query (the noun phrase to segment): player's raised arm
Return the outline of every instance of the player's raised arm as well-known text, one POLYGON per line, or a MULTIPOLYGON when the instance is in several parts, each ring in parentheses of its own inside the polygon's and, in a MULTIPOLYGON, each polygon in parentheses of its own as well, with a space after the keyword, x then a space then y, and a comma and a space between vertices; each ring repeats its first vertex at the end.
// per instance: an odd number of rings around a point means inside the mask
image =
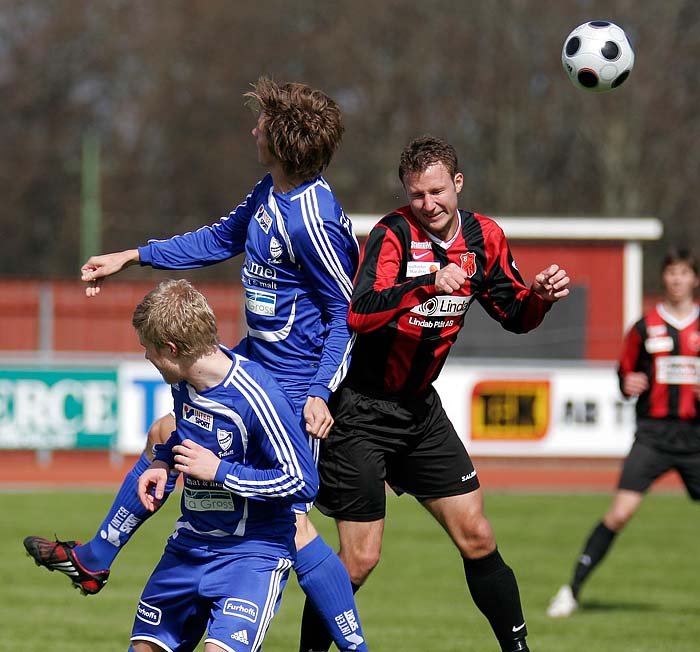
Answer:
POLYGON ((86 263, 81 267, 81 280, 88 284, 85 291, 87 297, 93 297, 99 294, 102 283, 105 278, 119 272, 126 267, 139 263, 139 253, 137 248, 124 251, 90 257, 86 263))

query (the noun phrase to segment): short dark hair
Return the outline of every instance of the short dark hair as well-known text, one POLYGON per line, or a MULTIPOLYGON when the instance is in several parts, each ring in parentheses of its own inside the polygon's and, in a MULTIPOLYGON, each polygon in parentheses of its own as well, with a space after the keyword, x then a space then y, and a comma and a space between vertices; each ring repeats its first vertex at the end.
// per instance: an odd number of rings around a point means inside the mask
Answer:
POLYGON ((437 163, 443 163, 451 177, 460 172, 457 154, 453 146, 441 139, 430 135, 425 135, 414 139, 405 147, 401 155, 398 172, 402 185, 406 175, 424 172, 430 166, 437 163))
POLYGON ((678 263, 685 263, 691 268, 696 275, 698 274, 698 264, 697 259, 693 253, 688 248, 679 246, 671 246, 668 249, 662 263, 661 271, 663 272, 669 266, 678 263))
POLYGON ((253 85, 253 90, 244 95, 247 105, 264 115, 263 126, 271 154, 281 162, 283 171, 288 177, 308 181, 319 175, 329 164, 342 139, 344 129, 341 110, 333 100, 321 91, 300 83, 288 83, 280 84, 267 77, 261 77, 253 85))

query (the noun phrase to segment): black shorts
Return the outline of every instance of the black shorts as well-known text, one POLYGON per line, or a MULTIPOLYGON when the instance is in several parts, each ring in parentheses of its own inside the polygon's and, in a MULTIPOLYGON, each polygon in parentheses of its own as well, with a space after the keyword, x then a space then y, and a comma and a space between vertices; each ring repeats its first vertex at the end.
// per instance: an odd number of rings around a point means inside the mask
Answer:
POLYGON ((432 389, 426 394, 404 403, 370 397, 346 387, 335 394, 331 403, 335 422, 328 439, 322 442, 319 466, 321 485, 315 505, 324 514, 342 520, 366 522, 385 518, 385 481, 397 494, 408 493, 420 500, 466 494, 479 488, 476 472, 464 446, 446 415, 436 391, 432 389))
POLYGON ((662 449, 645 440, 637 438, 634 443, 624 463, 618 486, 618 488, 642 493, 646 492, 654 481, 666 472, 675 469, 679 474, 686 488, 688 495, 694 500, 700 500, 700 452, 676 452, 662 449))

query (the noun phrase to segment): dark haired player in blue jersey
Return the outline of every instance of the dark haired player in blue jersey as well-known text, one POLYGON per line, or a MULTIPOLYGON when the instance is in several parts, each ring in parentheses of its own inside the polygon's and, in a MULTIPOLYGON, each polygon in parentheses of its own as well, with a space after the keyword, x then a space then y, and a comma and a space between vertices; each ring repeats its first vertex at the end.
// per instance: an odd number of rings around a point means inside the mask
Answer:
POLYGON ((276 611, 295 556, 295 518, 290 506, 294 501, 312 501, 319 484, 315 464, 291 400, 263 367, 220 345, 215 316, 204 296, 184 280, 165 281, 146 295, 134 312, 132 322, 148 358, 172 389, 176 427, 167 441, 156 447, 155 459, 138 480, 138 496, 147 511, 156 510, 173 470, 185 475, 180 515, 161 559, 143 590, 134 620, 130 649, 134 652, 193 651, 206 631, 205 652, 259 650, 272 618, 276 611))
MULTIPOLYGON (((483 512, 483 501, 477 474, 432 385, 463 325, 469 305, 475 300, 507 330, 522 333, 538 326, 553 303, 569 293, 566 271, 553 264, 535 276, 532 286, 526 287, 516 267, 503 231, 489 217, 458 209, 458 195, 464 182, 454 149, 445 141, 429 136, 413 140, 402 153, 399 172, 409 203, 384 217, 370 232, 355 282, 348 322, 357 333, 352 362, 344 383, 331 399, 335 423, 328 438, 323 442, 319 470, 321 481, 317 507, 337 520, 341 556, 355 585, 361 585, 379 561, 385 514, 385 482, 398 492, 415 496, 447 532, 459 551, 470 593, 491 626, 504 652, 527 651, 526 631, 516 578, 498 551, 491 526, 483 512)), ((327 649, 330 641, 316 643, 314 650, 327 649)))
POLYGON ((570 582, 562 586, 548 604, 547 613, 552 618, 569 618, 578 608, 581 589, 593 571, 604 559, 616 538, 626 527, 641 505, 648 490, 657 478, 674 469, 678 472, 691 499, 700 502, 700 405, 698 398, 700 383, 700 308, 693 296, 700 282, 697 259, 688 249, 672 247, 666 254, 661 271, 665 294, 663 301, 652 308, 630 328, 625 337, 618 369, 620 389, 625 398, 637 397, 635 406, 637 425, 634 442, 624 462, 614 497, 607 511, 589 534, 575 563, 570 582))
MULTIPOLYGON (((82 268, 82 280, 88 283, 87 296, 98 295, 103 279, 135 263, 161 269, 188 269, 210 265, 244 253, 241 280, 245 290, 245 313, 249 332, 236 350, 261 364, 274 376, 294 402, 317 460, 318 440, 326 437, 333 421, 326 403, 346 374, 354 338, 347 325, 347 314, 359 253, 351 225, 322 174, 342 138, 343 129, 340 109, 326 94, 302 84, 279 84, 262 77, 245 97, 259 116, 253 132, 260 162, 269 172, 238 207, 214 224, 167 240, 153 240, 137 249, 91 257, 82 268)), ((172 428, 172 417, 165 416, 150 429, 146 450, 125 482, 94 538, 82 546, 72 542, 51 542, 34 536, 24 545, 40 565, 64 571, 84 593, 97 593, 106 581, 112 561, 148 515, 134 495, 137 478, 150 463, 150 447, 163 441, 172 428), (57 568, 55 558, 70 562, 57 568)), ((366 650, 348 573, 332 549, 321 539, 308 518, 310 503, 296 505, 298 554, 294 568, 300 584, 340 650, 366 650)), ((301 650, 313 649, 302 639, 301 650)))

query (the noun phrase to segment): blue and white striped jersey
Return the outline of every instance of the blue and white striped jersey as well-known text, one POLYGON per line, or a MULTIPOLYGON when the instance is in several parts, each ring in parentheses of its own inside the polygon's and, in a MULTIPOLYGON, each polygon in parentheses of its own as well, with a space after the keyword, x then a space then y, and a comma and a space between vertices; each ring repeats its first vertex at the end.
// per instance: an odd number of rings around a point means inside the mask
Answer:
POLYGON ((185 476, 181 502, 182 516, 178 522, 176 536, 230 543, 234 537, 292 543, 295 531, 295 517, 289 505, 295 502, 313 501, 318 488, 318 477, 312 455, 290 398, 260 365, 221 347, 232 359, 231 371, 220 384, 199 393, 185 381, 172 386, 176 427, 167 443, 156 447, 155 459, 174 466, 172 447, 187 438, 211 450, 221 459, 215 481, 209 482, 185 476))
POLYGON ((141 264, 163 269, 183 269, 207 266, 245 252, 241 278, 245 293, 245 312, 249 332, 237 351, 260 363, 279 380, 297 402, 310 395, 327 399, 338 386, 346 374, 354 337, 347 325, 347 315, 358 258, 358 246, 351 223, 336 200, 328 183, 320 176, 286 194, 274 192, 272 177, 268 173, 256 186, 244 202, 215 224, 165 240, 153 240, 139 249, 141 264))

